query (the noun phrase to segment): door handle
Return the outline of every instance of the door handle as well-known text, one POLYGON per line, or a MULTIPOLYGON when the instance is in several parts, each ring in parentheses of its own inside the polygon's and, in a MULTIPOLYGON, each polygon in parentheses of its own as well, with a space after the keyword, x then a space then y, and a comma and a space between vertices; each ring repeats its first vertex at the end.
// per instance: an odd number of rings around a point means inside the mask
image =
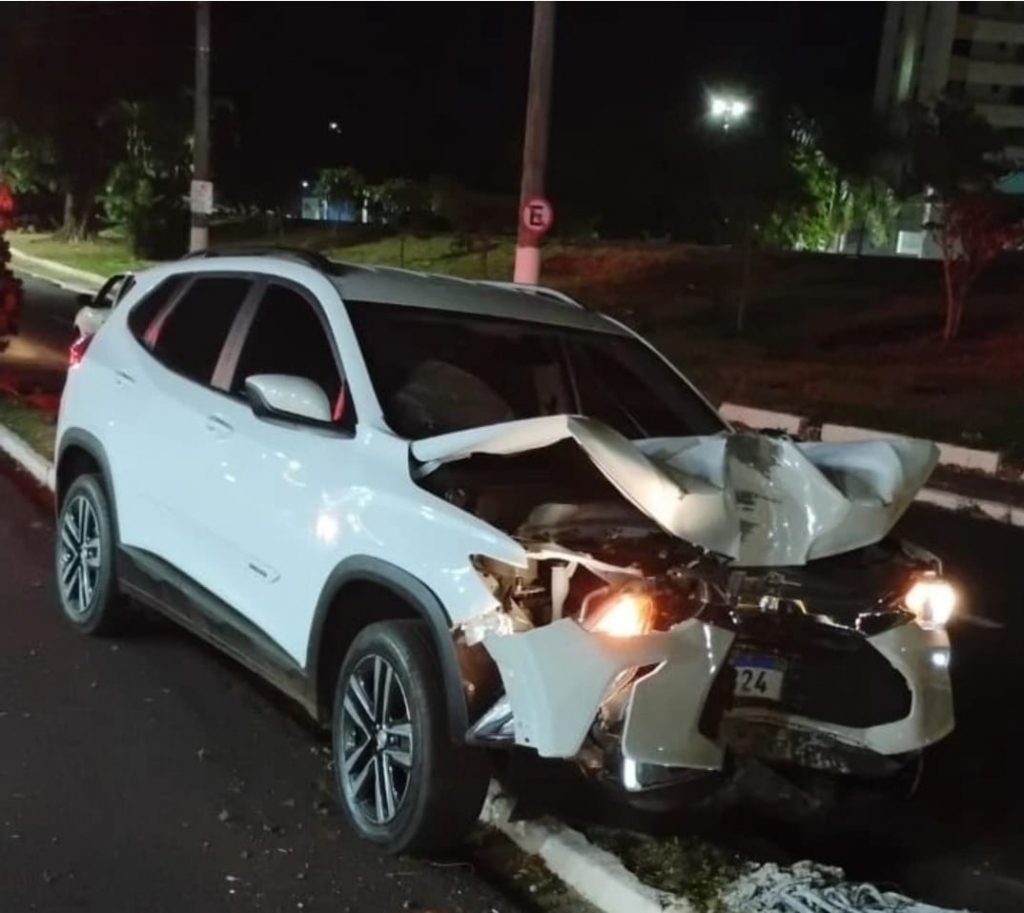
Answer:
POLYGON ((211 415, 206 418, 205 426, 207 431, 219 437, 224 437, 231 433, 233 429, 229 423, 219 416, 211 415))
POLYGON ((129 373, 122 369, 120 369, 115 372, 115 384, 121 387, 130 386, 135 383, 135 378, 129 373))

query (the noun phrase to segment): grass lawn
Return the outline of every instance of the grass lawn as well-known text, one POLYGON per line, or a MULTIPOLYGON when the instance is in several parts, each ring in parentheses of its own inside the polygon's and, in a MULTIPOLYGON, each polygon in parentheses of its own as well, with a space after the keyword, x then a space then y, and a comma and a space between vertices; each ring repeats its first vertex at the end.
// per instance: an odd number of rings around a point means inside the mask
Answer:
MULTIPOLYGON (((763 255, 755 265, 746 333, 738 337, 733 328, 739 265, 730 251, 670 244, 616 243, 552 243, 545 247, 543 280, 637 327, 686 371, 714 402, 730 401, 805 414, 814 419, 862 425, 992 449, 1024 462, 1024 311, 1019 302, 1024 260, 1006 260, 985 277, 967 307, 961 340, 945 348, 940 342, 942 290, 940 265, 936 262, 890 258, 857 258, 807 254, 763 255)), ((365 229, 287 225, 283 235, 250 225, 222 224, 211 227, 212 243, 259 242, 311 247, 342 261, 395 265, 471 278, 509 279, 514 251, 511 239, 496 240, 484 254, 459 249, 449 236, 401 240, 392 236, 367 237, 365 229)), ((11 234, 13 246, 74 265, 108 272, 132 263, 122 243, 110 238, 71 246, 44 235, 11 234)))
POLYGON ((59 239, 50 234, 15 231, 7 233, 5 237, 13 247, 28 255, 54 260, 75 268, 103 275, 107 275, 145 265, 143 261, 133 257, 122 239, 105 234, 87 241, 71 242, 59 239))
POLYGON ((21 437, 40 454, 49 460, 53 459, 56 426, 54 417, 33 407, 6 396, 0 394, 0 423, 21 437))

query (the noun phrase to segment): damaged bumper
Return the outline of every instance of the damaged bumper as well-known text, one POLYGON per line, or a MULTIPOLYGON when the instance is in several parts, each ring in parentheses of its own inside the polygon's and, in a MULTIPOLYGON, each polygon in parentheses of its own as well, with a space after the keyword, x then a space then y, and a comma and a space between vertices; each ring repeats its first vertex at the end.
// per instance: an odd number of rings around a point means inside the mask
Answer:
POLYGON ((603 705, 622 691, 621 676, 652 665, 657 670, 629 686, 629 709, 626 715, 627 741, 641 760, 650 759, 664 765, 714 769, 721 765, 723 749, 698 731, 701 715, 714 682, 723 669, 733 638, 731 632, 697 620, 685 621, 669 631, 630 638, 617 638, 587 631, 574 621, 567 619, 514 636, 485 638, 484 645, 499 666, 514 716, 515 743, 534 748, 541 756, 570 758, 578 755, 603 705))
MULTIPOLYGON (((596 725, 614 742, 615 769, 628 790, 661 784, 672 771, 720 771, 728 753, 807 768, 862 776, 884 776, 899 769, 905 757, 945 737, 954 726, 951 686, 948 673, 949 643, 945 633, 905 624, 865 641, 901 680, 909 695, 909 709, 903 717, 876 725, 858 727, 797 715, 765 702, 756 707, 731 698, 735 676, 730 663, 734 645, 733 632, 699 620, 685 621, 669 631, 619 639, 590 632, 568 618, 548 626, 512 636, 486 637, 484 644, 502 670, 508 696, 503 704, 517 744, 534 748, 541 756, 571 758, 580 755, 596 725)), ((857 692, 857 682, 848 682, 851 692, 857 692)))
MULTIPOLYGON (((802 767, 865 776, 883 775, 904 756, 921 750, 946 737, 954 729, 954 711, 949 673, 950 645, 945 631, 925 631, 915 624, 905 624, 866 640, 865 644, 878 653, 906 689, 908 709, 898 718, 872 725, 854 726, 787 712, 768 706, 736 707, 724 717, 720 731, 721 742, 733 752, 802 767)), ((858 683, 852 680, 849 685, 852 696, 858 698, 858 683)))

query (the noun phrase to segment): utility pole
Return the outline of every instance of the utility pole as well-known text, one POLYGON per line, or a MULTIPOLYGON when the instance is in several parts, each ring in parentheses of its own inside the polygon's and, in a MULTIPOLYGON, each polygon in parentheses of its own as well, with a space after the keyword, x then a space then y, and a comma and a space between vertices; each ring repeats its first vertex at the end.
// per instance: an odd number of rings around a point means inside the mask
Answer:
MULTIPOLYGON (((548 141, 550 102, 553 64, 555 3, 544 0, 536 0, 533 5, 533 25, 520 202, 521 213, 529 200, 543 197, 548 141)), ((531 230, 520 216, 515 259, 514 282, 536 284, 540 274, 540 233, 531 230)))
POLYGON ((195 75, 193 163, 193 178, 190 190, 191 226, 189 250, 194 251, 208 248, 208 224, 213 205, 213 191, 210 162, 210 56, 211 34, 209 2, 196 2, 196 42, 195 75))

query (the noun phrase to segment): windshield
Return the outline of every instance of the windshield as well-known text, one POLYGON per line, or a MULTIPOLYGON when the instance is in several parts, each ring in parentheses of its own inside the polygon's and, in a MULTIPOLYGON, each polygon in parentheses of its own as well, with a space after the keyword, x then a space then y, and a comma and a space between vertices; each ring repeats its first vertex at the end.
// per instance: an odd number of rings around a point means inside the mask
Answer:
POLYGON ((631 439, 715 434, 725 429, 719 417, 680 376, 642 342, 629 336, 470 314, 377 303, 347 301, 347 307, 378 398, 390 428, 405 438, 416 439, 492 424, 561 413, 579 414, 600 420, 631 439))

